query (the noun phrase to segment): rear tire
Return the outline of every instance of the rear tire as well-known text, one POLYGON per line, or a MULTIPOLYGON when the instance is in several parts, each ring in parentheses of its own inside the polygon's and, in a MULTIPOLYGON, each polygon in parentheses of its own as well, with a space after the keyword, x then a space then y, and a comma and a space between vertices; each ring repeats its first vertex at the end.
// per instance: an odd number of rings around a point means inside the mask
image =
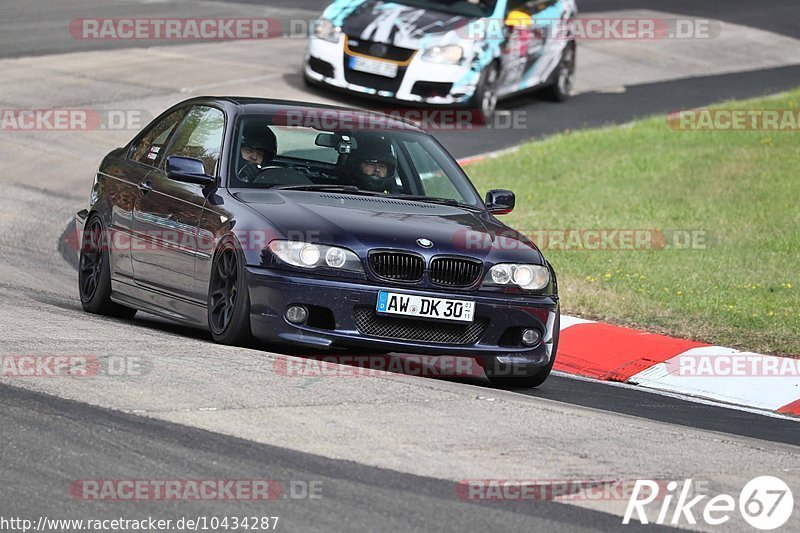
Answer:
POLYGON ((558 65, 552 74, 553 78, 552 82, 542 90, 542 96, 549 100, 559 102, 564 102, 569 99, 574 85, 576 69, 576 45, 575 41, 570 41, 565 48, 558 65))
POLYGON ((244 257, 234 239, 229 236, 223 239, 214 257, 208 295, 208 318, 209 328, 215 342, 226 345, 245 346, 253 343, 250 319, 250 303, 245 270, 244 257))
POLYGON ((508 371, 498 369, 496 360, 492 361, 484 370, 492 385, 498 388, 509 389, 535 388, 541 386, 548 378, 551 372, 556 359, 560 334, 560 311, 555 320, 554 331, 555 338, 552 351, 552 355, 548 364, 529 376, 508 376, 508 371))
POLYGON ((116 303, 111 300, 111 283, 109 245, 108 234, 99 216, 93 215, 86 223, 82 236, 78 271, 79 293, 83 309, 88 313, 119 318, 129 319, 136 315, 137 310, 116 303))

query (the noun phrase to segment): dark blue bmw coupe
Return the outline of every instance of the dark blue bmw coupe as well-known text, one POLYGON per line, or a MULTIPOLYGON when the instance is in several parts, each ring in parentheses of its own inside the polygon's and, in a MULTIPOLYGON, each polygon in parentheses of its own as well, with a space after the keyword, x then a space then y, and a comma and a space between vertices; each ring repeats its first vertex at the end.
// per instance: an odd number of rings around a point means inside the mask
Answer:
POLYGON ((547 379, 556 357, 560 320, 556 276, 534 243, 494 218, 512 211, 516 199, 511 191, 490 190, 483 201, 459 165, 434 138, 413 125, 385 115, 299 103, 247 98, 205 97, 181 102, 158 117, 127 145, 106 155, 94 178, 89 207, 76 215, 80 239, 79 292, 87 312, 129 318, 139 310, 210 330, 217 343, 242 344, 255 339, 317 351, 342 349, 472 357, 480 362, 495 385, 533 387, 547 379))

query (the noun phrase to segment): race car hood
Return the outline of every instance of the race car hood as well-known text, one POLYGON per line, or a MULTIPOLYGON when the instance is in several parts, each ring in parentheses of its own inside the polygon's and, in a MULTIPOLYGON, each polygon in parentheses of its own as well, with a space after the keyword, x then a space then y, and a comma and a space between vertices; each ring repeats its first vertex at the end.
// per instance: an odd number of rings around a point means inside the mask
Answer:
POLYGON ((425 49, 432 46, 440 46, 450 44, 464 44, 469 24, 480 19, 480 17, 466 17, 429 9, 425 9, 381 0, 356 1, 342 2, 338 7, 336 2, 326 11, 325 16, 341 27, 344 33, 352 39, 359 39, 414 50, 425 49))
POLYGON ((386 198, 329 193, 266 190, 237 192, 235 196, 260 214, 273 229, 274 238, 305 241, 346 247, 355 251, 362 251, 377 248, 396 248, 424 252, 416 240, 428 238, 434 245, 428 250, 434 254, 466 255, 494 262, 507 261, 544 262, 540 252, 525 236, 500 223, 485 212, 451 206, 386 198))

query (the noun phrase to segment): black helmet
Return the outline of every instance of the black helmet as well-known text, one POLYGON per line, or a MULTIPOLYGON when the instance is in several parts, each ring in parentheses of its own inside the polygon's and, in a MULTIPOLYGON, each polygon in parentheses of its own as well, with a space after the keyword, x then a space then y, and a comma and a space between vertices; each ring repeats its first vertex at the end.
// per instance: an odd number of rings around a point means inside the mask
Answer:
POLYGON ((271 161, 275 156, 277 152, 277 139, 275 135, 269 127, 264 126, 251 122, 245 125, 242 131, 242 135, 241 146, 260 150, 264 152, 264 162, 271 161))
POLYGON ((390 141, 383 135, 364 135, 356 138, 356 146, 347 157, 347 164, 348 172, 353 176, 356 186, 362 189, 376 191, 382 191, 388 189, 395 179, 395 173, 397 165, 397 159, 390 141), (363 174, 361 164, 366 162, 386 164, 387 172, 385 177, 363 174))

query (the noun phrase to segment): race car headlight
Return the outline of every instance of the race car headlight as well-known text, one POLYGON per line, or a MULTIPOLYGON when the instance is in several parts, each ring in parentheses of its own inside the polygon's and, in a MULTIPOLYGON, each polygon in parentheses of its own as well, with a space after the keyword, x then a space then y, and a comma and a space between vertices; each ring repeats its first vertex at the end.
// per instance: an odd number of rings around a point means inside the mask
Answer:
POLYGON ((315 22, 314 27, 314 36, 323 40, 334 43, 338 43, 341 35, 341 28, 335 25, 330 21, 326 19, 320 19, 315 22))
POLYGON ((276 240, 269 243, 268 247, 274 256, 285 263, 299 268, 310 269, 325 267, 353 272, 363 272, 363 266, 357 255, 348 249, 331 246, 295 241, 276 240))
POLYGON ((446 46, 435 46, 426 50, 422 56, 422 60, 435 63, 446 64, 459 64, 465 55, 462 47, 457 45, 448 45, 446 46))
POLYGON ((541 290, 548 286, 550 282, 550 273, 547 266, 523 264, 498 264, 491 268, 483 282, 483 286, 499 286, 510 285, 517 286, 526 290, 541 290))

